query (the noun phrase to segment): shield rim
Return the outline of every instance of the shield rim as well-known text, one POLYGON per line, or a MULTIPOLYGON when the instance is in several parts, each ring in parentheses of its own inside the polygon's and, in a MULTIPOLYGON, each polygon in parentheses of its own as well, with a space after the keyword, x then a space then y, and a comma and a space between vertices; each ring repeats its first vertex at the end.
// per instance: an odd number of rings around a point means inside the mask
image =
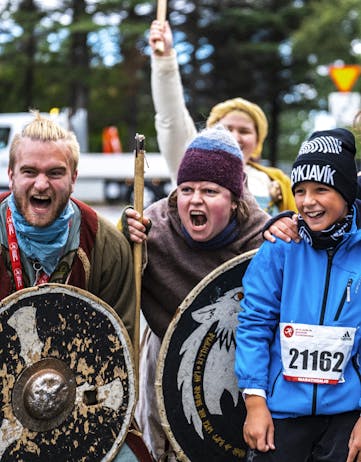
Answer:
POLYGON ((58 288, 60 293, 65 293, 71 296, 77 295, 83 300, 89 302, 92 306, 97 305, 102 308, 103 312, 108 312, 108 318, 111 323, 126 347, 124 349, 128 354, 124 356, 127 366, 129 377, 129 403, 127 411, 124 416, 123 430, 122 434, 118 434, 112 446, 106 455, 102 458, 100 462, 110 462, 116 457, 125 440, 133 420, 138 397, 137 377, 135 371, 134 348, 129 335, 120 317, 114 309, 103 300, 84 289, 67 284, 53 283, 47 283, 36 286, 29 287, 19 290, 0 300, 0 315, 8 308, 31 294, 38 295, 49 293, 58 288))
POLYGON ((226 270, 234 268, 238 264, 250 259, 257 253, 258 249, 254 249, 241 254, 228 260, 213 270, 198 283, 188 294, 181 303, 171 321, 161 344, 156 371, 155 388, 157 403, 162 427, 166 434, 175 452, 178 459, 182 462, 192 462, 187 456, 175 437, 173 433, 167 417, 163 393, 163 385, 162 381, 165 359, 168 352, 169 343, 181 317, 197 297, 204 288, 226 270))

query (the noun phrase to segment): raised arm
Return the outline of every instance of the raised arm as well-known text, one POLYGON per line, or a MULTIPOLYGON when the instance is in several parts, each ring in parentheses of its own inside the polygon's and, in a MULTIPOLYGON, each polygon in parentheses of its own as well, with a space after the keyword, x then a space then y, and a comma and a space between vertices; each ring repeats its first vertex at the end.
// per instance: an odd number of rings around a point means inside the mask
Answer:
POLYGON ((160 152, 165 157, 173 181, 175 182, 177 169, 181 159, 189 142, 193 139, 197 132, 193 121, 186 107, 183 93, 183 89, 177 61, 176 53, 173 47, 173 39, 171 30, 167 21, 163 25, 158 21, 153 21, 150 30, 149 43, 153 51, 151 58, 151 86, 153 102, 156 111, 155 122, 158 144, 160 152), (160 40, 164 42, 164 52, 161 56, 155 53, 155 43, 160 40))

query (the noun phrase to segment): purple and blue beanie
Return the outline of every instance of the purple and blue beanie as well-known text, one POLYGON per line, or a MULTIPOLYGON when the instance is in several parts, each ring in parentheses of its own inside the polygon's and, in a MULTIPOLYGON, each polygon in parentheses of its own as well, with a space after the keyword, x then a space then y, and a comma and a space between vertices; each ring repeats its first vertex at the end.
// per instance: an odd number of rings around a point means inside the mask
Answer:
POLYGON ((236 198, 241 198, 243 193, 243 154, 238 144, 229 131, 221 125, 217 125, 210 128, 206 129, 199 133, 188 146, 183 157, 178 170, 177 185, 189 181, 208 181, 216 183, 228 189, 235 194, 236 198))

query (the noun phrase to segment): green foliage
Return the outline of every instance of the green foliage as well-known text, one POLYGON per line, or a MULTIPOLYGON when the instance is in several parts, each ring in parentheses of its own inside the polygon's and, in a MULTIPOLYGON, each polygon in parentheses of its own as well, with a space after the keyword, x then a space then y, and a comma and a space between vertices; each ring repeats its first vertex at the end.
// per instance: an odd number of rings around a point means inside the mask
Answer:
MULTIPOLYGON (((336 5, 325 0, 222 0, 168 0, 168 17, 172 27, 181 64, 181 71, 188 108, 199 126, 203 125, 212 106, 220 101, 237 96, 245 97, 259 104, 266 112, 270 125, 264 155, 273 165, 279 161, 292 161, 300 144, 312 128, 312 114, 320 109, 327 110, 329 93, 336 90, 327 73, 327 66, 333 62, 359 63, 360 57, 357 47, 361 42, 360 0, 339 0, 336 5)), ((19 112, 35 106, 44 112, 55 106, 72 108, 85 107, 88 111, 90 149, 98 152, 101 148, 101 133, 104 126, 114 123, 118 128, 124 150, 133 150, 134 137, 137 132, 145 134, 147 152, 156 151, 157 145, 154 124, 154 110, 150 92, 150 70, 147 43, 147 31, 155 14, 155 2, 132 0, 100 0, 94 3, 83 0, 62 0, 57 8, 49 8, 46 2, 23 0, 19 2, 6 2, 0 12, 0 28, 2 40, 0 44, 0 91, 2 112, 19 112)))

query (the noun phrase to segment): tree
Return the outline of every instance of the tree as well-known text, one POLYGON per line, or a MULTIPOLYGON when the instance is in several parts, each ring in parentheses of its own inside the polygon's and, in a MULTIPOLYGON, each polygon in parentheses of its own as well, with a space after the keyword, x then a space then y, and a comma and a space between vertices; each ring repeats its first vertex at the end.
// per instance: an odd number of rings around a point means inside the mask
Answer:
POLYGON ((22 0, 19 5, 19 9, 14 15, 14 19, 21 24, 23 24, 24 33, 22 42, 19 43, 19 52, 24 58, 23 89, 24 97, 24 110, 26 110, 33 105, 33 94, 35 67, 36 41, 35 34, 36 26, 41 18, 41 15, 33 0, 22 0))
POLYGON ((72 24, 69 29, 70 33, 69 63, 73 72, 70 80, 69 105, 71 112, 75 112, 79 109, 87 109, 88 105, 88 96, 89 92, 88 79, 90 68, 90 54, 87 41, 88 31, 92 29, 91 21, 88 20, 88 16, 85 9, 86 5, 85 0, 71 0, 72 20, 72 24))
POLYGON ((0 59, 1 64, 7 63, 6 68, 0 77, 3 81, 5 107, 7 106, 6 101, 10 99, 9 104, 18 104, 18 111, 25 111, 33 107, 35 98, 34 91, 34 85, 36 69, 37 35, 39 32, 38 25, 43 16, 33 0, 21 0, 10 18, 8 13, 13 9, 12 3, 8 1, 0 15, 7 17, 3 27, 2 33, 9 37, 9 42, 4 45, 0 59), (11 42, 13 24, 20 24, 22 29, 22 33, 16 41, 11 42))
MULTIPOLYGON (((173 30, 180 63, 185 95, 188 107, 199 128, 204 124, 212 106, 220 101, 237 96, 242 96, 259 104, 266 112, 270 125, 264 156, 274 164, 280 159, 294 158, 297 147, 311 126, 306 124, 311 112, 327 108, 327 95, 334 89, 330 78, 320 73, 331 63, 340 60, 346 63, 359 62, 360 31, 359 0, 340 0, 336 7, 325 0, 292 1, 288 0, 168 0, 168 16, 173 30)), ((8 0, 0 11, 0 94, 2 111, 17 112, 33 107, 46 111, 54 106, 71 108, 71 113, 82 107, 88 110, 90 150, 100 150, 102 128, 110 123, 118 125, 124 149, 133 150, 135 132, 145 133, 147 151, 157 149, 154 125, 154 110, 150 94, 149 62, 146 35, 151 21, 156 15, 154 2, 107 0, 61 0, 56 8, 38 0, 8 0)))
POLYGON ((273 1, 261 0, 252 2, 232 0, 227 0, 223 2, 213 1, 197 2, 192 12, 182 26, 183 31, 191 21, 192 34, 185 37, 192 43, 191 58, 186 66, 184 82, 190 86, 189 75, 193 81, 193 88, 190 92, 193 100, 195 93, 200 101, 197 106, 199 113, 195 118, 207 114, 213 105, 223 100, 240 96, 259 104, 267 114, 270 124, 268 140, 268 154, 271 164, 277 164, 278 142, 280 135, 280 116, 285 107, 284 96, 291 91, 296 81, 301 62, 295 63, 291 54, 285 52, 290 48, 289 41, 290 34, 297 29, 303 17, 305 6, 297 6, 295 2, 284 0, 273 1))
POLYGON ((325 0, 310 3, 309 14, 304 19, 299 28, 292 36, 294 55, 303 59, 307 59, 307 66, 304 72, 312 83, 317 92, 316 99, 320 108, 327 106, 327 95, 335 89, 328 75, 328 66, 335 63, 355 64, 360 63, 361 50, 357 51, 360 44, 361 20, 359 15, 360 5, 359 0, 343 0, 335 7, 325 0))

